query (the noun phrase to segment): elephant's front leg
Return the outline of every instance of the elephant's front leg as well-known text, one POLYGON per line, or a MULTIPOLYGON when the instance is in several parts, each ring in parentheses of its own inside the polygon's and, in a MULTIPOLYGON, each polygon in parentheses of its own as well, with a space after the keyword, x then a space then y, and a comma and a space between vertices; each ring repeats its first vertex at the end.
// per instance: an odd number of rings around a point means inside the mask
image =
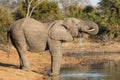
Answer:
POLYGON ((51 56, 51 76, 54 76, 59 74, 60 72, 60 68, 62 57, 61 45, 61 41, 58 41, 50 39, 49 38, 48 42, 50 50, 51 56))

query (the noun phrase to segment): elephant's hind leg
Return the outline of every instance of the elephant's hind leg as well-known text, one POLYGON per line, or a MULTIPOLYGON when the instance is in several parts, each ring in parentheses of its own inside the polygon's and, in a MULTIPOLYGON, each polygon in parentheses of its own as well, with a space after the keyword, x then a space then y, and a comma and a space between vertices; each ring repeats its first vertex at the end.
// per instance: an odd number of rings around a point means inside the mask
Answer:
POLYGON ((29 71, 30 69, 29 63, 27 57, 26 53, 27 49, 25 43, 23 42, 16 42, 15 44, 15 48, 16 48, 19 56, 20 62, 20 67, 21 69, 29 71))

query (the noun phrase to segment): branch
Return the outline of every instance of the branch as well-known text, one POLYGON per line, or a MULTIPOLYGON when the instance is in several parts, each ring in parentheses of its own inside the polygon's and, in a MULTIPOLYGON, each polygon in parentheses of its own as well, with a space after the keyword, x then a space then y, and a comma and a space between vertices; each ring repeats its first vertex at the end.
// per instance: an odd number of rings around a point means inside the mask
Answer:
POLYGON ((31 0, 28 5, 26 17, 27 19, 29 17, 31 4, 32 4, 33 0, 31 0))
POLYGON ((42 1, 37 0, 40 1, 37 3, 37 1, 36 2, 37 4, 33 7, 29 15, 30 18, 34 10, 38 5, 44 1, 45 0, 40 0, 42 1))

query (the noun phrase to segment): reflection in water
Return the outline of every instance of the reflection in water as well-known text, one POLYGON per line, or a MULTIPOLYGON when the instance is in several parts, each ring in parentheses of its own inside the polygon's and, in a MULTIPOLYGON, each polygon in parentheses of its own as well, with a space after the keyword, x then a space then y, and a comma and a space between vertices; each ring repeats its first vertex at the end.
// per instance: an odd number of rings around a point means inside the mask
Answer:
POLYGON ((104 74, 96 73, 82 73, 78 74, 67 74, 61 75, 61 80, 73 80, 71 79, 76 80, 84 80, 82 79, 87 80, 104 80, 105 75, 104 74))
POLYGON ((111 61, 103 64, 96 64, 89 66, 91 67, 85 68, 77 67, 67 68, 63 68, 61 71, 61 73, 60 78, 54 79, 51 80, 120 80, 120 65, 114 63, 116 62, 112 61, 111 61))
POLYGON ((104 77, 106 75, 99 73, 80 73, 78 74, 61 74, 62 77, 78 77, 82 78, 83 77, 104 77))

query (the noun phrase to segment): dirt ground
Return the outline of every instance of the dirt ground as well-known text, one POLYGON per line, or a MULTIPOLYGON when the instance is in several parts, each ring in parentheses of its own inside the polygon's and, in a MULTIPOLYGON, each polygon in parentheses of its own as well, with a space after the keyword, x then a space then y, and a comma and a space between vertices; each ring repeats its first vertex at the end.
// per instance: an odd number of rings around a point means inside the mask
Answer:
MULTIPOLYGON (((83 66, 87 66, 91 64, 97 63, 101 63, 105 61, 113 61, 120 62, 120 43, 118 42, 110 44, 103 45, 99 43, 91 42, 85 42, 82 44, 78 43, 78 41, 73 41, 75 42, 65 43, 62 45, 63 49, 63 57, 61 67, 66 67, 76 65, 76 64, 85 67, 83 66)), ((0 50, 0 80, 50 80, 50 79, 47 75, 47 74, 50 70, 50 55, 48 51, 37 53, 27 52, 27 54, 30 64, 32 71, 29 72, 25 71, 19 69, 19 59, 16 50, 13 48, 11 48, 9 58, 7 52, 0 50)))

